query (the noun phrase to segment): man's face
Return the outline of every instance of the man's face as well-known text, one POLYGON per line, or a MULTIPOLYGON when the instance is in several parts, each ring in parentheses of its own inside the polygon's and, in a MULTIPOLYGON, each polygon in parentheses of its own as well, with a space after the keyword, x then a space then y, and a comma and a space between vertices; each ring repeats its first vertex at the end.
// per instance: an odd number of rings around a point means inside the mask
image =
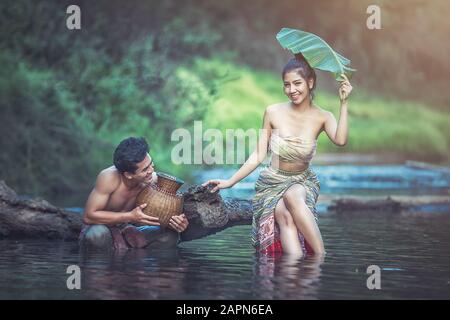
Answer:
POLYGON ((152 174, 154 171, 154 166, 153 161, 149 154, 147 154, 145 158, 140 162, 137 164, 137 168, 134 174, 133 175, 133 179, 139 180, 141 182, 146 182, 144 183, 150 182, 152 178, 152 174))

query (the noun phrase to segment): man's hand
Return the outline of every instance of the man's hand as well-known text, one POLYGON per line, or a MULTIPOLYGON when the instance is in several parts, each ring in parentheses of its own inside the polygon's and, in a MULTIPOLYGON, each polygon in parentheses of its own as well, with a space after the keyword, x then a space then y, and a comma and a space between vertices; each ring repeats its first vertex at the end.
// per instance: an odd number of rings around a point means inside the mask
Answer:
POLYGON ((142 212, 142 209, 146 207, 147 205, 146 203, 140 205, 135 208, 130 212, 131 218, 131 222, 147 225, 158 226, 160 225, 159 220, 159 218, 147 215, 142 212))
POLYGON ((170 227, 174 230, 180 233, 184 231, 187 227, 189 224, 189 223, 184 213, 180 215, 178 215, 172 216, 169 222, 169 227, 170 227))

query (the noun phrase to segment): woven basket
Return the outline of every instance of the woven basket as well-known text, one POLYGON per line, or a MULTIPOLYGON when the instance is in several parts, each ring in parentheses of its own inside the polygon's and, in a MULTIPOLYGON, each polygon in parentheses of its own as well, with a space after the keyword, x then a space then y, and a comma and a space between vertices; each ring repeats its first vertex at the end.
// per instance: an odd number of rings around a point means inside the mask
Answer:
POLYGON ((183 197, 176 193, 184 182, 176 177, 163 173, 157 173, 158 179, 156 185, 152 184, 142 190, 138 195, 136 199, 137 206, 146 203, 148 205, 142 210, 145 214, 158 217, 161 225, 166 228, 172 216, 181 214, 183 209, 183 197))

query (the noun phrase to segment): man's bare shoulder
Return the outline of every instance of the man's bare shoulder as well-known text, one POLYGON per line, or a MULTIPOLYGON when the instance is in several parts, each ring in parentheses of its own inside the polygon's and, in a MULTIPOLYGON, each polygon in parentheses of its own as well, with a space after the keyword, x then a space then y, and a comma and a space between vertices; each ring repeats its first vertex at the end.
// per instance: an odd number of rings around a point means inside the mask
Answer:
POLYGON ((111 193, 115 191, 120 185, 121 181, 121 177, 119 171, 113 166, 110 167, 105 169, 100 172, 97 178, 96 184, 96 188, 98 192, 105 193, 111 193))

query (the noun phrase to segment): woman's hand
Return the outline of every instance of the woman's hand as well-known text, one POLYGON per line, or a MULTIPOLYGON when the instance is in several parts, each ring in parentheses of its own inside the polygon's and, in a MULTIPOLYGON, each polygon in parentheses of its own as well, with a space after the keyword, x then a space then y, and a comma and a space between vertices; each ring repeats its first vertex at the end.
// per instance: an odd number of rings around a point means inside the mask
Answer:
POLYGON ((341 103, 344 102, 346 102, 353 88, 345 74, 341 74, 341 78, 342 76, 344 79, 341 83, 340 87, 339 88, 339 95, 341 103))
POLYGON ((211 191, 209 192, 215 192, 219 190, 220 189, 224 189, 229 188, 233 186, 233 183, 229 180, 208 180, 208 181, 202 184, 202 186, 206 186, 211 185, 209 184, 215 185, 211 191))

